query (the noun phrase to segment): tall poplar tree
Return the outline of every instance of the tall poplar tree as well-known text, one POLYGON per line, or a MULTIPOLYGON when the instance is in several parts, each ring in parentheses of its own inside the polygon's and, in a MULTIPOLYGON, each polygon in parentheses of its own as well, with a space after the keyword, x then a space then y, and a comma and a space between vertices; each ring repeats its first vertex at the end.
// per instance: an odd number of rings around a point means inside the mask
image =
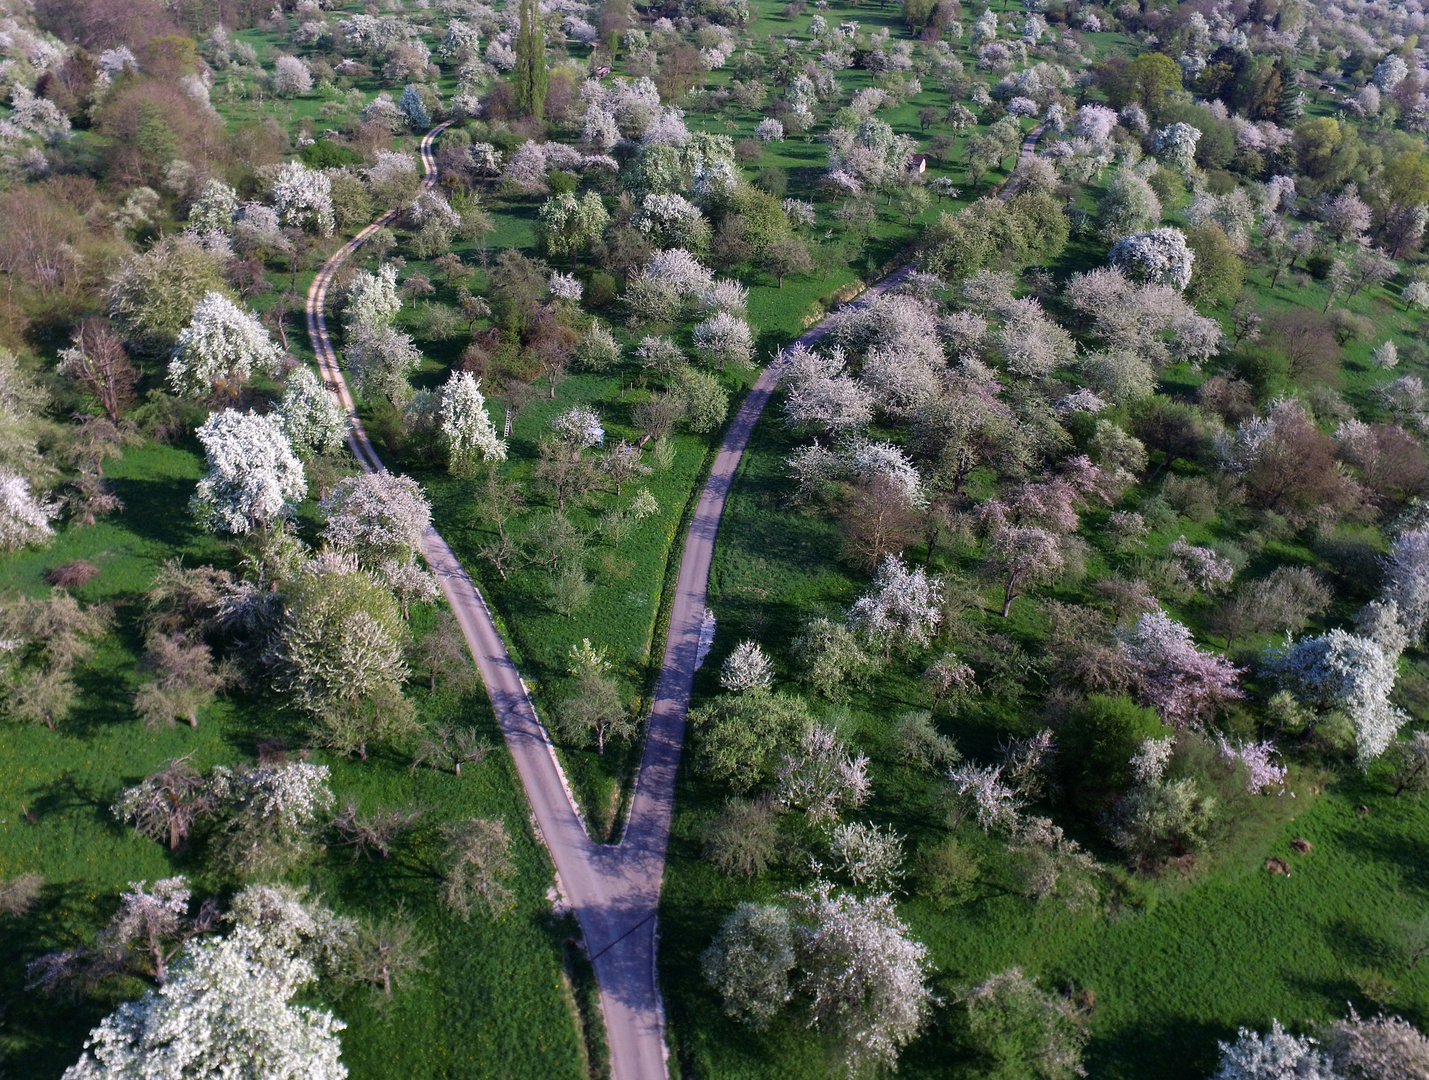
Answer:
POLYGON ((540 17, 539 0, 521 0, 519 34, 516 47, 516 65, 513 78, 516 104, 524 114, 542 120, 547 87, 547 70, 545 60, 545 36, 540 17))

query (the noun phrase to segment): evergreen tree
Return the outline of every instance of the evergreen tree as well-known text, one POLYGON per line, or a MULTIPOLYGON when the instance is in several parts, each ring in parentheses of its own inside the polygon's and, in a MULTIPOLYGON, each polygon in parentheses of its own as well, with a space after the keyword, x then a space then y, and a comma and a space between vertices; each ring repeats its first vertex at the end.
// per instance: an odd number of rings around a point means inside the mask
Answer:
POLYGON ((547 72, 545 60, 545 35, 541 20, 538 0, 522 0, 520 11, 520 25, 516 48, 517 58, 513 76, 516 104, 523 113, 536 119, 542 119, 547 88, 547 72))

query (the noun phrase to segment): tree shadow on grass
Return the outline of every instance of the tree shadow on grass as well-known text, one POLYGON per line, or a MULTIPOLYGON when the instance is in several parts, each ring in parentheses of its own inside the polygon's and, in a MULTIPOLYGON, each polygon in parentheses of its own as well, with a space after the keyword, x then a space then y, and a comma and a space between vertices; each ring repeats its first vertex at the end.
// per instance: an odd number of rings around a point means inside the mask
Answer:
POLYGON ((107 920, 113 904, 104 905, 83 881, 45 885, 35 908, 21 916, 0 917, 0 1009, 6 1022, 0 1033, 0 1056, 10 1068, 6 1075, 20 1077, 57 1076, 77 1059, 85 1036, 112 1007, 111 1003, 88 997, 73 1003, 25 989, 27 964, 44 954, 82 942, 107 920))
POLYGON ((38 820, 61 815, 87 814, 94 823, 109 832, 124 832, 110 812, 111 793, 83 783, 68 774, 64 774, 44 785, 31 789, 35 793, 27 808, 38 820))
POLYGON ((194 481, 179 479, 143 479, 116 478, 113 482, 115 492, 125 503, 124 527, 141 538, 166 547, 181 550, 192 546, 201 534, 188 508, 194 489, 194 481))
POLYGON ((1093 1017, 1094 1036, 1088 1046, 1084 1061, 1089 1075, 1104 1080, 1145 1080, 1148 1076, 1162 1080, 1202 1080, 1214 1071, 1219 1057, 1217 1042, 1234 1038, 1235 1032, 1220 1025, 1181 1016, 1162 1016, 1113 1028, 1096 1030, 1093 1017))
POLYGON ((93 666, 76 669, 74 680, 80 692, 77 706, 70 713, 64 724, 66 730, 84 737, 90 737, 105 728, 134 722, 135 715, 131 707, 131 696, 124 682, 113 668, 103 669, 93 666))

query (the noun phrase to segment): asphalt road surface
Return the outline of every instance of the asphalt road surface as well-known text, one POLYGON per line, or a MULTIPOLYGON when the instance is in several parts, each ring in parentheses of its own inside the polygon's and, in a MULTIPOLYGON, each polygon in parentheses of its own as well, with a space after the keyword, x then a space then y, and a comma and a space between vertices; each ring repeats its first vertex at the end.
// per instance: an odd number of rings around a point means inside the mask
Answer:
MULTIPOLYGON (((665 653, 625 834, 618 846, 592 842, 573 803, 550 742, 477 586, 435 528, 424 536, 423 552, 465 635, 517 767, 543 841, 555 862, 560 892, 579 919, 598 980, 614 1080, 669 1080, 663 1009, 656 968, 658 907, 678 768, 707 597, 707 585, 717 530, 729 490, 754 428, 778 383, 779 359, 765 368, 729 427, 693 517, 682 554, 665 653)), ((353 420, 349 443, 358 462, 369 472, 385 471, 358 418, 323 316, 327 290, 336 271, 361 244, 396 215, 391 210, 350 240, 323 265, 310 288, 306 305, 308 328, 324 379, 353 420)), ((437 178, 431 146, 446 124, 430 130, 419 144, 426 187, 437 178)), ((865 292, 858 305, 900 283, 912 268, 906 265, 865 292)), ((819 340, 828 329, 827 319, 797 339, 807 345, 819 340)), ((1038 129, 1023 146, 1024 157, 1034 150, 1038 129)))

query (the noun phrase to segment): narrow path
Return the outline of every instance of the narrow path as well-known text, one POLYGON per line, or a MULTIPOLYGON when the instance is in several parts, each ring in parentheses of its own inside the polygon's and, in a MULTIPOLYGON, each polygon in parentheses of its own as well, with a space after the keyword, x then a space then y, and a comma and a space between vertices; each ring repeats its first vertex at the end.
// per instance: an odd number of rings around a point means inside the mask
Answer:
MULTIPOLYGON (((1020 165, 1030 159, 1035 153, 1037 144, 1047 125, 1043 122, 1029 132, 1023 141, 1019 152, 1017 164, 1020 165)), ((1010 197, 1010 190, 1008 186, 1008 181, 1004 180, 997 193, 1000 200, 1005 201, 1010 197)))
MULTIPOLYGON (((597 976, 615 1080, 669 1080, 663 1009, 656 966, 658 905, 672 814, 675 788, 717 529, 740 459, 779 379, 778 357, 760 375, 728 429, 692 519, 681 560, 663 662, 624 839, 615 847, 592 842, 570 797, 545 728, 539 722, 525 686, 502 641, 482 594, 444 539, 431 527, 424 536, 423 551, 464 633, 514 759, 543 840, 555 864, 561 892, 578 917, 597 976)), ((395 218, 396 210, 383 215, 341 247, 319 270, 308 293, 306 308, 308 330, 324 378, 351 418, 350 447, 367 472, 386 471, 362 426, 324 319, 327 290, 338 269, 373 233, 395 218)), ((437 179, 431 144, 447 124, 431 128, 419 145, 427 188, 437 179)), ((854 304, 862 305, 901 282, 911 270, 910 263, 867 290, 854 304)), ((828 319, 805 332, 796 342, 811 346, 828 332, 828 319)), ((1024 155, 1035 146, 1035 131, 1024 145, 1024 155)))

